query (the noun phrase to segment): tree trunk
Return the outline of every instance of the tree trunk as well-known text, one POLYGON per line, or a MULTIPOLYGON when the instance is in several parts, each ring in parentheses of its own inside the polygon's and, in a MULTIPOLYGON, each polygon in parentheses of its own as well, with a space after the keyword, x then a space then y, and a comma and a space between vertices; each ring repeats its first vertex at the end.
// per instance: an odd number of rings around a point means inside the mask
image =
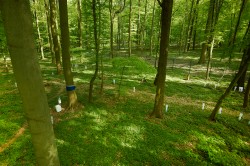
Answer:
POLYGON ((62 54, 62 58, 63 70, 66 84, 66 88, 68 96, 68 109, 75 109, 73 108, 77 106, 77 97, 73 80, 73 76, 71 70, 70 52, 69 48, 70 44, 69 34, 68 21, 68 15, 67 4, 67 0, 60 0, 59 3, 60 22, 61 36, 62 54))
POLYGON ((207 67, 206 74, 206 79, 209 80, 210 78, 210 73, 211 65, 212 57, 214 42, 214 40, 213 35, 211 40, 213 40, 208 42, 209 43, 208 52, 209 50, 208 57, 207 67))
POLYGON ((48 0, 44 0, 46 15, 47 22, 47 26, 48 36, 50 49, 51 55, 51 59, 53 64, 56 64, 55 55, 53 44, 52 34, 51 30, 50 19, 50 10, 48 4, 48 0))
POLYGON ((152 15, 151 29, 150 38, 150 57, 152 57, 153 47, 153 41, 154 27, 155 12, 155 8, 156 0, 154 0, 153 10, 152 15))
POLYGON ((150 115, 150 117, 163 118, 163 111, 164 103, 165 89, 166 69, 168 52, 169 42, 170 31, 171 19, 173 3, 173 0, 163 0, 162 3, 159 2, 162 8, 161 17, 161 31, 160 50, 160 54, 158 64, 157 74, 155 79, 156 91, 155 101, 154 108, 153 112, 150 115))
POLYGON ((224 93, 219 99, 217 102, 217 103, 209 118, 209 120, 214 121, 215 121, 215 117, 223 100, 229 95, 231 90, 234 86, 237 81, 243 73, 246 69, 247 71, 247 67, 250 61, 250 45, 247 46, 249 47, 245 50, 245 54, 247 54, 247 57, 242 66, 241 65, 237 74, 236 74, 234 78, 231 82, 229 86, 224 93))
POLYGON ((230 49, 226 49, 228 50, 227 52, 229 55, 229 61, 230 63, 232 59, 232 55, 234 48, 234 43, 235 43, 238 30, 240 23, 241 17, 244 9, 247 2, 247 0, 242 0, 242 2, 239 13, 237 21, 234 29, 234 33, 233 34, 229 40, 228 47, 230 49))
POLYGON ((192 19, 193 21, 193 14, 194 0, 192 0, 191 5, 191 6, 188 19, 188 24, 186 32, 186 38, 185 43, 184 52, 187 52, 189 48, 191 39, 192 30, 191 28, 193 23, 192 19))
POLYGON ((128 35, 128 51, 129 55, 128 55, 130 58, 131 54, 131 48, 132 50, 131 46, 132 48, 131 39, 131 23, 132 9, 132 0, 128 1, 130 2, 129 7, 130 7, 129 10, 130 8, 129 13, 129 20, 128 35))
POLYGON ((246 109, 248 108, 249 102, 250 87, 250 77, 249 77, 247 85, 244 96, 243 108, 246 109))
POLYGON ((42 61, 45 57, 44 58, 43 43, 43 38, 42 40, 39 26, 39 20, 38 15, 36 9, 37 4, 35 3, 37 3, 36 0, 33 0, 34 5, 35 7, 34 11, 34 15, 36 26, 38 38, 38 42, 41 55, 41 57, 42 61))
POLYGON ((198 11, 199 1, 201 0, 197 0, 196 3, 195 12, 194 13, 194 17, 195 23, 194 28, 193 32, 194 30, 193 35, 193 44, 192 49, 195 50, 196 40, 196 33, 198 18, 198 11))
POLYGON ((56 17, 56 1, 54 0, 49 0, 50 8, 50 20, 51 30, 52 34, 53 42, 54 49, 56 62, 57 72, 58 74, 62 74, 61 63, 61 55, 60 50, 61 50, 58 38, 57 28, 56 17))
POLYGON ((140 49, 141 41, 141 19, 140 10, 141 4, 140 0, 138 0, 138 14, 137 29, 137 36, 136 34, 137 38, 137 49, 140 49))
POLYGON ((41 74, 41 72, 36 53, 34 35, 33 33, 32 16, 29 4, 29 0, 15 1, 17 0, 0 0, 0 7, 1 13, 3 17, 4 23, 4 27, 11 58, 12 63, 15 77, 16 81, 17 81, 18 89, 22 98, 24 108, 25 116, 27 120, 32 138, 32 142, 34 147, 37 165, 53 165, 58 166, 60 165, 58 155, 55 139, 54 133, 51 121, 50 112, 41 74))
POLYGON ((96 78, 98 74, 99 66, 99 44, 97 30, 97 23, 96 8, 96 0, 92 0, 92 7, 93 13, 94 29, 94 35, 95 43, 96 55, 96 59, 95 72, 90 82, 89 95, 89 102, 92 102, 93 98, 92 96, 93 90, 93 85, 96 78))
POLYGON ((113 28, 114 20, 113 16, 114 18, 113 13, 113 0, 109 0, 109 7, 110 21, 110 55, 112 59, 114 57, 113 52, 113 28))
POLYGON ((78 16, 77 21, 78 19, 78 45, 81 49, 83 47, 82 42, 82 16, 81 12, 82 14, 81 10, 82 12, 81 5, 81 0, 77 0, 77 8, 78 16))

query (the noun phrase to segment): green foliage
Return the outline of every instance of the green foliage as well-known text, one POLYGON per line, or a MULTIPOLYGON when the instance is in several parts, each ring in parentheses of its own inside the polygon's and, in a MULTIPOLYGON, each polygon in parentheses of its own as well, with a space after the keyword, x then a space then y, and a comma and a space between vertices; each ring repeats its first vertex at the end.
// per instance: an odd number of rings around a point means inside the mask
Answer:
MULTIPOLYGON (((103 52, 104 56, 104 94, 100 97, 99 92, 100 79, 96 81, 94 92, 94 103, 87 103, 88 83, 95 67, 89 67, 94 63, 93 53, 76 48, 72 50, 73 62, 80 65, 74 71, 79 101, 83 104, 84 108, 70 112, 64 111, 58 114, 52 109, 52 114, 54 118, 54 127, 61 165, 189 165, 249 165, 247 161, 250 157, 249 138, 248 114, 245 114, 242 121, 237 121, 238 114, 241 109, 240 101, 243 97, 241 93, 235 92, 223 102, 223 113, 217 116, 217 123, 208 122, 208 117, 218 97, 225 89, 232 77, 229 73, 222 80, 219 87, 215 89, 214 84, 221 76, 223 70, 216 71, 225 63, 217 61, 214 66, 216 70, 209 81, 203 80, 204 74, 198 70, 204 67, 193 63, 190 81, 182 79, 188 72, 189 61, 194 60, 196 53, 194 52, 184 55, 175 61, 176 65, 172 68, 170 59, 167 72, 166 89, 166 103, 170 106, 163 119, 150 119, 147 115, 152 111, 154 102, 154 91, 153 82, 156 70, 142 58, 134 56, 130 58, 124 57, 117 57, 109 60, 107 53, 103 52), (117 97, 120 79, 123 66, 126 66, 121 87, 122 92, 120 98, 117 97), (206 103, 205 111, 201 110, 202 101, 206 103), (112 84, 112 78, 117 78, 117 84, 112 84), (142 77, 146 77, 146 82, 141 82, 142 77), (132 92, 135 86, 136 91, 132 92), (86 70, 85 65, 89 66, 86 70), (207 86, 203 87, 205 82, 207 86)), ((13 105, 13 100, 17 99, 18 93, 14 86, 14 78, 10 73, 1 75, 0 79, 1 89, 1 104, 0 137, 0 146, 13 137, 24 121, 21 111, 21 103, 19 98, 13 105)), ((14 165, 19 162, 25 165, 35 165, 34 157, 30 135, 28 130, 0 154, 1 165, 14 165)), ((56 71, 55 66, 46 61, 42 61, 41 65, 46 89, 51 109, 57 103, 57 99, 60 95, 64 106, 67 99, 64 89, 63 77, 50 74, 56 71)), ((170 58, 176 56, 175 50, 171 50, 170 58)), ((219 53, 215 52, 215 58, 219 57, 219 53)))

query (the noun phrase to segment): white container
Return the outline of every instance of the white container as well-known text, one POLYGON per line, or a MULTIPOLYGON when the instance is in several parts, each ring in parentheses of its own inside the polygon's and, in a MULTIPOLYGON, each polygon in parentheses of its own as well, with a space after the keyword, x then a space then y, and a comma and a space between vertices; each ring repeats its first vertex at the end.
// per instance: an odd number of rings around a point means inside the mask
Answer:
POLYGON ((135 87, 133 87, 133 92, 135 92, 135 87))
POLYGON ((115 78, 114 80, 113 78, 113 84, 117 83, 116 82, 115 78))
POLYGON ((242 119, 243 115, 242 111, 239 115, 238 120, 240 121, 242 119))
POLYGON ((239 87, 239 92, 243 92, 243 87, 239 87))
POLYGON ((57 112, 61 112, 62 108, 61 109, 61 104, 60 106, 59 104, 55 106, 55 108, 57 112))
POLYGON ((202 110, 206 109, 205 108, 205 103, 202 103, 202 110))
POLYGON ((168 105, 166 103, 166 113, 168 110, 168 105))
POLYGON ((220 107, 218 114, 222 114, 222 107, 220 107))

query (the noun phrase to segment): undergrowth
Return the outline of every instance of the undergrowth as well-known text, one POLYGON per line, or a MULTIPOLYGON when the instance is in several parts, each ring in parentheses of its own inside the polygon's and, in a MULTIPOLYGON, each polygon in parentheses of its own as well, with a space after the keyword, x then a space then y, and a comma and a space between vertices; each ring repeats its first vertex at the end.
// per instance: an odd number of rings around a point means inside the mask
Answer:
MULTIPOLYGON (((72 58, 74 78, 77 88, 78 99, 84 105, 83 109, 72 112, 64 112, 56 113, 53 109, 60 95, 63 104, 67 101, 67 97, 64 86, 63 77, 57 75, 55 67, 49 63, 49 59, 41 62, 45 87, 54 119, 54 127, 61 165, 250 165, 250 135, 248 122, 250 119, 249 112, 245 112, 242 120, 238 121, 238 115, 242 111, 243 93, 233 92, 222 104, 223 112, 217 116, 217 123, 208 121, 208 117, 220 95, 224 92, 232 77, 230 68, 223 78, 218 82, 224 71, 218 68, 225 62, 216 61, 210 80, 204 80, 204 65, 192 64, 190 80, 185 79, 189 69, 189 60, 195 61, 193 54, 182 57, 182 62, 175 61, 176 65, 171 65, 172 60, 168 61, 165 102, 168 106, 168 111, 164 113, 164 119, 152 119, 147 116, 153 110, 155 88, 153 83, 156 72, 150 61, 145 61, 146 58, 136 57, 117 57, 109 60, 108 55, 104 54, 104 93, 100 96, 100 77, 95 81, 94 102, 88 104, 88 84, 94 71, 93 60, 93 53, 75 51, 72 58), (205 103, 205 109, 202 111, 202 103, 205 103)), ((22 103, 15 85, 13 74, 9 73, 1 73, 0 82, 1 119, 0 124, 0 146, 2 146, 12 138, 25 122, 23 115, 22 103)), ((17 140, 0 153, 0 165, 36 165, 29 131, 27 130, 17 140)), ((170 54, 170 58, 175 56, 170 54)))

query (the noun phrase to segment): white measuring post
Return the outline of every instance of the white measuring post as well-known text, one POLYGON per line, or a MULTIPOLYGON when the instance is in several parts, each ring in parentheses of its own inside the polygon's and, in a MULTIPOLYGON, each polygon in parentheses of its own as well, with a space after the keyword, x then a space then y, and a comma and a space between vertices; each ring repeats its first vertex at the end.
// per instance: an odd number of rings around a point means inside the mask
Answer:
POLYGON ((168 104, 166 104, 166 113, 168 110, 168 104))
POLYGON ((61 100, 60 95, 58 99, 58 104, 62 105, 61 104, 61 100))
POLYGON ((218 114, 222 114, 222 107, 220 107, 218 114))
POLYGON ((242 111, 239 115, 238 120, 240 121, 242 119, 243 115, 242 111))
POLYGON ((113 84, 117 83, 116 82, 115 78, 114 80, 113 78, 113 84))
POLYGON ((205 107, 205 103, 203 101, 202 105, 202 109, 204 112, 205 107))
POLYGON ((235 92, 237 88, 237 87, 235 85, 234 90, 235 92))
POLYGON ((135 92, 135 87, 133 87, 133 92, 135 92))

